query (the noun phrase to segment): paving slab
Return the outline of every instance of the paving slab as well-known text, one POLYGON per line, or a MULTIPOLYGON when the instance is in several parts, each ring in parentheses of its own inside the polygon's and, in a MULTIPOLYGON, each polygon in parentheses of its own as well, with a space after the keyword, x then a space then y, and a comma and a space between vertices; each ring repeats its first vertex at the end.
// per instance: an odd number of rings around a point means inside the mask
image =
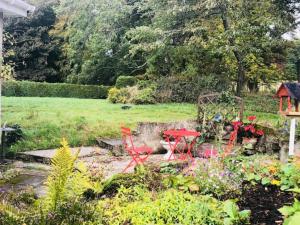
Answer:
MULTIPOLYGON (((25 161, 33 161, 45 163, 49 163, 52 158, 54 157, 56 150, 57 149, 51 149, 49 150, 39 150, 33 151, 21 152, 17 154, 17 158, 22 160, 25 161)), ((71 148, 71 151, 74 156, 80 148, 79 158, 89 157, 103 154, 107 154, 108 152, 107 150, 97 147, 91 146, 93 147, 89 147, 71 148)))
MULTIPOLYGON (((121 156, 101 155, 97 155, 99 156, 91 157, 87 157, 80 160, 84 162, 90 167, 98 168, 102 170, 104 177, 104 179, 107 179, 114 175, 122 172, 130 162, 132 158, 129 156, 121 156)), ((161 154, 157 154, 153 155, 150 155, 145 164, 159 164, 165 161, 163 157, 165 155, 161 154)), ((126 171, 128 173, 132 173, 134 170, 133 166, 126 171)))

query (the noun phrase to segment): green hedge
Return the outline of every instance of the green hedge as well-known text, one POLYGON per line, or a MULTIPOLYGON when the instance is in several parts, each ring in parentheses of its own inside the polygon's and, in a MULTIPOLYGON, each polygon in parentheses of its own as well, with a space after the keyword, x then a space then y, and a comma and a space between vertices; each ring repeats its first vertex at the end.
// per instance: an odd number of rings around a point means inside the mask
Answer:
POLYGON ((5 96, 15 96, 20 97, 18 96, 31 97, 54 97, 77 98, 84 98, 103 99, 107 98, 108 92, 109 87, 104 86, 90 85, 80 85, 61 83, 43 83, 24 81, 8 81, 4 83, 2 93, 5 96))

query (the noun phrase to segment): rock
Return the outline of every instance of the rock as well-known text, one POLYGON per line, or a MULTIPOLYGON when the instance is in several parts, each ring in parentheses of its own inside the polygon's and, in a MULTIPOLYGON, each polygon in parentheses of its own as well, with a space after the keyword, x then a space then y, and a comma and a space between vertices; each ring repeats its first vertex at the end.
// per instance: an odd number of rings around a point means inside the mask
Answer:
POLYGON ((105 149, 109 150, 112 154, 112 155, 117 156, 125 155, 127 154, 124 150, 123 148, 122 141, 121 139, 108 139, 98 138, 95 140, 97 140, 99 147, 105 149))

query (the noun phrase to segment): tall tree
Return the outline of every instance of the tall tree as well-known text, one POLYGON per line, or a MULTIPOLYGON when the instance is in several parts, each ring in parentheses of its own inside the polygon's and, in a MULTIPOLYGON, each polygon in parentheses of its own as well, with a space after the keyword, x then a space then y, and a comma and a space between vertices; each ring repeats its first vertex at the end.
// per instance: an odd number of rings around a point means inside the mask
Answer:
POLYGON ((220 59, 226 69, 226 73, 221 74, 232 78, 236 83, 236 94, 240 95, 244 86, 247 81, 259 82, 277 78, 282 74, 280 69, 277 65, 277 57, 283 52, 275 46, 285 45, 281 35, 295 26, 295 20, 292 14, 299 10, 297 7, 291 10, 291 5, 297 6, 294 1, 280 1, 264 0, 260 1, 248 0, 187 0, 183 1, 175 0, 161 0, 163 1, 154 0, 152 1, 144 1, 138 5, 141 10, 149 9, 148 10, 152 16, 152 23, 148 26, 138 27, 131 31, 132 51, 137 52, 143 50, 152 56, 157 49, 165 48, 165 46, 193 46, 194 49, 204 49, 208 51, 205 58, 209 64, 213 59, 220 59))
POLYGON ((52 33, 55 36, 63 38, 64 42, 63 49, 64 55, 68 63, 67 77, 67 81, 74 83, 99 84, 106 84, 110 85, 114 83, 117 76, 122 75, 131 75, 135 67, 136 62, 125 57, 128 51, 128 43, 124 37, 125 31, 133 24, 132 6, 133 2, 122 0, 103 0, 99 1, 93 0, 80 1, 70 0, 63 0, 57 8, 57 11, 60 18, 52 33))
POLYGON ((57 65, 57 60, 60 54, 58 43, 54 39, 49 36, 49 31, 57 20, 53 8, 49 5, 38 7, 34 14, 26 18, 11 18, 6 21, 5 25, 5 29, 13 38, 12 45, 6 46, 9 51, 13 52, 13 54, 9 54, 5 59, 7 61, 12 61, 14 65, 16 79, 21 80, 46 81, 49 82, 60 82, 62 78, 59 73, 59 69, 57 65))

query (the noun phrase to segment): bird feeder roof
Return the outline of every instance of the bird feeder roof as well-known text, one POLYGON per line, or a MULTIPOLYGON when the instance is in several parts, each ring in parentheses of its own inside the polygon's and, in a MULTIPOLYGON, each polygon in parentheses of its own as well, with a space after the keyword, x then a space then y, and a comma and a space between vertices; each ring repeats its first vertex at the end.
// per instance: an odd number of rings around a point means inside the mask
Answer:
POLYGON ((296 100, 300 100, 300 83, 293 83, 289 82, 287 83, 283 83, 278 90, 276 96, 279 97, 290 97, 296 100))
POLYGON ((4 12, 2 13, 6 16, 22 16, 26 17, 29 12, 33 12, 35 9, 35 7, 29 4, 24 1, 20 0, 0 0, 0 12, 4 12))

